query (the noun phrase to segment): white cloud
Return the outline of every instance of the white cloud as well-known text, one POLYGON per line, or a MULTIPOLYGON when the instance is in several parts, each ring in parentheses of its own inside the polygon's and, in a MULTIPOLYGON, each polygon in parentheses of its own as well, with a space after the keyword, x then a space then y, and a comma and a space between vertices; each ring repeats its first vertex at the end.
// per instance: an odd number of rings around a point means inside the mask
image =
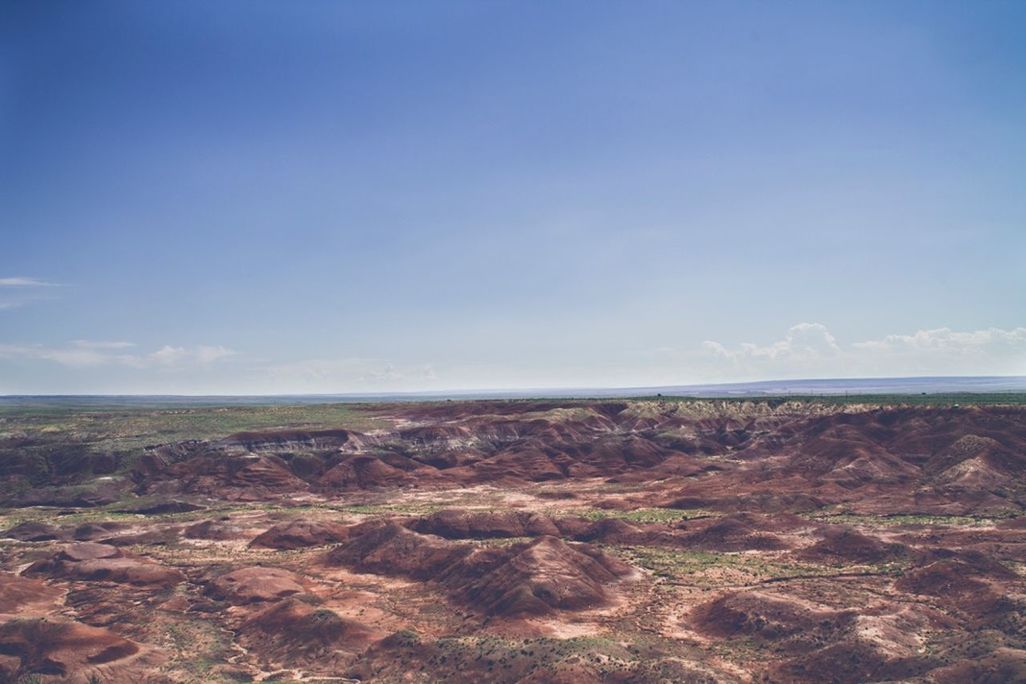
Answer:
POLYGON ((223 346, 208 346, 200 345, 194 351, 195 358, 200 364, 205 365, 213 363, 236 354, 237 353, 233 350, 223 346))
POLYGON ((194 348, 178 347, 166 345, 142 358, 151 363, 162 366, 175 366, 185 364, 206 366, 235 354, 234 350, 221 346, 211 346, 201 345, 194 348))
POLYGON ((148 359, 157 364, 166 366, 178 364, 189 356, 189 352, 183 347, 175 347, 166 345, 147 356, 148 359))
POLYGON ((113 350, 132 348, 136 346, 134 343, 122 341, 101 341, 79 340, 74 340, 71 344, 80 348, 90 349, 113 350))
POLYGON ((65 348, 54 348, 39 346, 0 345, 0 358, 9 359, 21 359, 51 361, 69 367, 85 367, 102 365, 110 362, 109 355, 97 350, 78 347, 73 345, 65 348))
POLYGON ((780 360, 815 359, 836 357, 841 351, 835 338, 824 325, 817 323, 800 323, 791 327, 783 339, 766 346, 761 346, 750 343, 742 343, 736 351, 728 350, 723 344, 713 341, 704 341, 703 347, 719 357, 735 361, 745 359, 764 359, 772 361, 780 360))
POLYGON ((992 328, 970 331, 954 331, 948 328, 921 330, 907 334, 891 334, 880 338, 841 344, 824 325, 817 323, 801 323, 790 328, 784 338, 766 345, 743 343, 731 348, 717 341, 705 341, 702 346, 705 370, 714 379, 754 379, 812 377, 898 376, 909 375, 983 375, 1026 374, 1026 326, 1009 329, 992 328))
POLYGON ((0 278, 0 287, 56 287, 58 284, 35 278, 23 277, 8 277, 0 278))
POLYGON ((166 345, 151 353, 129 353, 124 351, 135 347, 135 343, 120 341, 100 341, 76 340, 65 346, 55 347, 40 345, 0 345, 0 359, 48 361, 72 368, 84 368, 109 365, 115 365, 142 368, 160 367, 164 368, 205 367, 235 354, 233 350, 220 346, 175 347, 166 345))
POLYGON ((1009 330, 994 328, 964 332, 953 331, 948 328, 921 330, 909 335, 888 335, 882 339, 853 343, 853 347, 867 350, 893 352, 940 352, 962 354, 1001 347, 1022 348, 1026 343, 1026 327, 1019 327, 1009 330))
POLYGON ((13 310, 31 302, 43 299, 52 298, 52 292, 46 292, 50 289, 60 287, 58 283, 49 282, 38 278, 18 276, 0 277, 0 310, 13 310))

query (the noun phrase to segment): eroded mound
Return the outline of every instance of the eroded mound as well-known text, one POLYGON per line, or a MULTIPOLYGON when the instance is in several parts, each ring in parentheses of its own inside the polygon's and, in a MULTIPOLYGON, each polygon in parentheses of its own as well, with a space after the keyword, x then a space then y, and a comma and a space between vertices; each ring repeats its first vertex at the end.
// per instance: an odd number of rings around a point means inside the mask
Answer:
POLYGON ((367 648, 378 635, 360 622, 344 618, 328 608, 314 606, 300 600, 290 598, 276 603, 260 611, 244 622, 239 631, 244 645, 248 648, 259 652, 264 660, 315 662, 322 666, 335 662, 341 650, 343 655, 357 653, 367 648))
POLYGON ((91 542, 81 542, 66 546, 57 554, 57 559, 61 561, 66 561, 74 563, 93 560, 120 557, 122 554, 116 547, 106 544, 91 542))
POLYGON ((698 606, 692 611, 690 619, 695 629, 710 636, 725 638, 749 638, 773 643, 775 647, 794 652, 807 650, 833 641, 852 626, 856 615, 855 611, 838 611, 823 607, 810 606, 787 597, 759 592, 730 592, 698 606))
POLYGON ((912 593, 952 598, 984 592, 989 586, 986 580, 1011 580, 1016 578, 1016 574, 999 563, 984 559, 967 560, 963 557, 939 560, 911 570, 903 575, 895 584, 896 589, 912 593))
POLYGON ((859 684, 867 682, 910 681, 928 672, 935 664, 926 656, 892 657, 870 643, 857 639, 849 639, 778 663, 768 668, 764 678, 772 682, 788 682, 816 684, 827 681, 837 684, 859 684))
POLYGON ((173 544, 178 541, 181 534, 181 528, 177 526, 162 526, 158 525, 145 530, 101 538, 102 543, 123 547, 132 546, 161 546, 173 544))
POLYGON ((243 604, 279 600, 305 591, 301 578, 294 573, 280 568, 256 566, 252 566, 231 571, 215 578, 206 585, 207 594, 219 600, 225 600, 234 604, 243 604))
POLYGON ((603 605, 610 599, 606 586, 632 573, 629 566, 586 544, 571 545, 555 537, 543 536, 530 542, 495 548, 482 548, 412 531, 395 522, 368 525, 365 530, 354 531, 355 538, 330 552, 327 557, 328 563, 344 565, 365 572, 404 576, 414 579, 435 581, 447 590, 453 598, 489 615, 543 614, 556 610, 576 610, 603 605))
POLYGON ((446 509, 421 518, 414 519, 407 524, 409 528, 420 533, 431 534, 451 539, 472 539, 521 537, 547 535, 560 536, 560 528, 548 517, 527 511, 485 511, 446 509))
POLYGON ((299 519, 294 519, 274 526, 259 535, 250 542, 251 546, 279 549, 294 549, 332 544, 342 542, 349 537, 349 528, 341 523, 299 519))
POLYGON ((63 677, 88 671, 98 665, 110 663, 132 656, 139 651, 139 646, 107 630, 74 622, 45 619, 15 619, 0 626, 0 653, 12 660, 17 658, 17 665, 5 673, 11 681, 18 681, 33 675, 52 675, 63 677))
POLYGON ((199 539, 221 541, 233 540, 241 538, 243 534, 242 528, 229 522, 221 520, 205 520, 186 527, 183 531, 183 536, 188 539, 199 539))
POLYGON ((0 573, 0 613, 7 614, 20 614, 29 606, 36 604, 46 605, 52 603, 60 593, 58 588, 45 584, 41 580, 27 578, 5 573, 0 573))
POLYGON ((59 529, 52 525, 44 523, 31 521, 27 521, 9 528, 3 532, 3 537, 23 541, 37 542, 55 540, 59 538, 61 533, 59 529))
MULTIPOLYGON (((575 540, 586 542, 594 542, 618 544, 656 543, 662 539, 658 536, 647 533, 637 526, 622 520, 614 518, 606 518, 592 523, 581 530, 571 534, 575 540)), ((574 525, 568 521, 559 521, 564 530, 573 529, 574 525)))
POLYGON ((965 552, 955 557, 943 559, 914 568, 893 584, 896 590, 929 597, 953 613, 967 617, 968 625, 975 629, 996 629, 1017 639, 1026 639, 1026 607, 1021 590, 1022 581, 1017 573, 985 555, 974 552, 965 552))
POLYGON ((128 526, 124 523, 112 522, 105 522, 103 523, 86 523, 75 527, 72 533, 73 539, 80 541, 94 541, 109 537, 114 533, 124 529, 128 526))
POLYGON ((181 582, 184 578, 179 571, 153 563, 130 558, 113 558, 84 561, 66 567, 64 576, 89 581, 107 581, 144 586, 170 586, 181 582))
POLYGON ((805 560, 824 562, 843 562, 867 564, 876 564, 901 560, 909 557, 910 551, 904 544, 883 542, 879 539, 861 533, 848 527, 826 529, 821 540, 799 552, 798 556, 805 560))
POLYGON ((930 679, 937 684, 963 684, 969 682, 976 684, 1003 684, 1015 682, 1026 682, 1026 650, 1007 648, 1000 648, 977 659, 966 659, 948 666, 937 669, 930 673, 930 679))
MULTIPOLYGON (((328 470, 318 481, 319 487, 331 490, 343 490, 376 489, 402 486, 413 481, 415 477, 406 470, 393 466, 376 456, 366 455, 354 455, 348 457, 342 462, 328 470)), ((433 469, 424 467, 423 478, 431 478, 433 469)))
POLYGON ((309 484, 290 470, 287 462, 282 456, 247 452, 239 454, 215 445, 191 445, 185 452, 190 456, 178 462, 156 457, 141 460, 137 477, 144 480, 159 480, 163 488, 172 489, 191 494, 203 494, 223 500, 256 501, 270 496, 277 492, 300 492, 309 490, 309 484))
POLYGON ((90 542, 81 542, 66 546, 50 559, 34 563, 24 571, 27 576, 44 576, 89 581, 105 581, 139 586, 160 587, 169 587, 184 581, 184 577, 178 570, 166 567, 147 559, 126 555, 114 546, 90 542))
POLYGON ((469 554, 473 548, 469 546, 456 544, 436 536, 422 534, 409 530, 397 521, 370 523, 354 527, 350 530, 353 539, 330 552, 327 557, 329 563, 348 566, 360 571, 389 575, 407 576, 416 579, 434 579, 446 568, 469 554))
POLYGON ((579 610, 605 605, 610 599, 608 586, 633 572, 629 566, 588 545, 570 545, 555 537, 545 536, 529 543, 509 548, 502 559, 478 578, 468 582, 473 575, 471 562, 465 564, 467 571, 455 574, 458 595, 479 610, 491 615, 541 615, 557 610, 579 610))
POLYGON ((784 549, 789 546, 776 535, 762 531, 760 516, 744 513, 740 513, 708 521, 704 521, 699 529, 684 535, 683 540, 685 544, 699 548, 723 551, 762 550, 775 550, 784 549))

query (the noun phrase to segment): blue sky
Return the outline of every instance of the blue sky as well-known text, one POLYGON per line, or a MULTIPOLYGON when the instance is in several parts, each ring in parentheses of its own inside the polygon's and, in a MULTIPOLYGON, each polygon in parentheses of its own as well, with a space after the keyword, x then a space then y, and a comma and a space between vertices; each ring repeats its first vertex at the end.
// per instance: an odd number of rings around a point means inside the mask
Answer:
POLYGON ((1026 374, 1026 4, 1019 2, 232 2, 7 2, 0 6, 0 393, 277 393, 651 385, 778 378, 940 374, 1026 374))

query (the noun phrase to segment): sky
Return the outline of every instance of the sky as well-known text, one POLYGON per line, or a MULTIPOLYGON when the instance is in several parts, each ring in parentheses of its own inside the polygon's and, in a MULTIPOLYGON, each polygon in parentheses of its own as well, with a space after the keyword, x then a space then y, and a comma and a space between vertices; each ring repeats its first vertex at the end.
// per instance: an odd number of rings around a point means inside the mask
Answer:
POLYGON ((431 1, 351 2, 10 0, 0 4, 0 394, 92 393, 255 394, 644 386, 774 379, 946 375, 1026 375, 1026 2, 823 2, 431 1))

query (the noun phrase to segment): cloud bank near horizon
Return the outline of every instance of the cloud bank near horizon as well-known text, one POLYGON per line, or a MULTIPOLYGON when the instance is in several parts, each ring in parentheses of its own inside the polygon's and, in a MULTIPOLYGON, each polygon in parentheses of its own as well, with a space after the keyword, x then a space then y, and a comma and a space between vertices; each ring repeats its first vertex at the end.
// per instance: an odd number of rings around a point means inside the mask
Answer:
POLYGON ((57 364, 71 370, 110 366, 121 366, 138 370, 202 368, 234 355, 234 351, 224 346, 202 345, 188 348, 180 346, 164 345, 152 352, 134 352, 135 344, 130 342, 77 340, 61 347, 50 347, 42 345, 20 345, 0 344, 0 360, 19 362, 41 361, 57 364))
POLYGON ((922 375, 1026 375, 1026 327, 1003 329, 994 327, 971 331, 956 331, 946 327, 918 331, 908 334, 890 334, 878 339, 844 342, 838 340, 825 325, 818 323, 800 323, 791 327, 783 338, 766 345, 743 343, 730 347, 716 341, 705 341, 702 346, 719 376, 746 380, 790 378, 863 377, 900 377, 922 375))
POLYGON ((68 387, 27 383, 0 388, 5 393, 58 393, 74 391, 74 379, 103 380, 99 393, 282 394, 555 388, 564 387, 615 387, 678 385, 786 379, 984 375, 1026 375, 1026 326, 962 331, 940 328, 885 335, 879 339, 840 341, 824 324, 804 322, 791 326, 780 339, 762 344, 743 342, 732 344, 709 340, 696 347, 660 349, 653 355, 614 359, 608 375, 577 370, 526 373, 499 363, 480 366, 439 364, 429 361, 401 362, 380 358, 323 358, 286 361, 262 359, 223 345, 208 344, 189 346, 166 344, 148 351, 131 342, 76 340, 60 346, 0 344, 0 364, 25 370, 43 364, 61 366, 69 380, 68 387))

